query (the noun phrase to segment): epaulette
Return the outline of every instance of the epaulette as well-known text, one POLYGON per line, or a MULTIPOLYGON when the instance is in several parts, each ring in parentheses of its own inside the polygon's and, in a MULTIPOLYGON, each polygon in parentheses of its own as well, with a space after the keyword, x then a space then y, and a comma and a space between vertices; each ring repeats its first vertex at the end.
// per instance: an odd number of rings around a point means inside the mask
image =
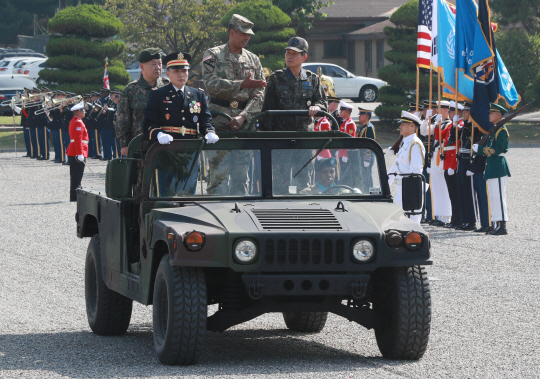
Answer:
POLYGON ((201 88, 198 88, 200 91, 205 92, 205 90, 201 88))

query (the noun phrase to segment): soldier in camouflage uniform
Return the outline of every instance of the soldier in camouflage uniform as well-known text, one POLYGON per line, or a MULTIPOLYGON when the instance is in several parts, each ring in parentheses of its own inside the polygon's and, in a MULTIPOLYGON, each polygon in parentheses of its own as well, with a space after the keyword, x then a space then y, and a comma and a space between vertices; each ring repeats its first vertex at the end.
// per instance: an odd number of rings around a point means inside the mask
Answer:
POLYGON ((266 83, 262 66, 258 57, 244 48, 253 34, 253 23, 243 16, 233 14, 228 26, 229 34, 229 40, 227 44, 214 47, 205 51, 203 55, 203 66, 202 73, 209 99, 209 109, 223 112, 234 118, 230 122, 223 117, 213 117, 216 131, 245 130, 254 115, 261 111, 266 83))
POLYGON ((145 107, 150 93, 152 89, 162 87, 169 84, 169 79, 161 77, 162 70, 161 55, 161 50, 158 48, 149 48, 142 51, 139 55, 140 66, 142 73, 140 78, 128 84, 123 91, 118 105, 117 112, 115 129, 117 138, 119 139, 121 148, 121 154, 127 157, 127 150, 130 141, 138 135, 142 133, 143 111, 145 107))
MULTIPOLYGON (((307 41, 299 37, 292 37, 287 45, 285 56, 286 68, 273 73, 267 78, 268 84, 262 110, 309 110, 309 117, 267 117, 261 121, 261 130, 272 131, 304 131, 313 130, 313 117, 320 110, 327 111, 329 105, 318 75, 302 68, 302 64, 307 59, 308 45, 307 41)), ((311 176, 313 169, 312 165, 309 165, 293 177, 310 157, 309 151, 297 151, 291 150, 286 153, 282 149, 278 157, 273 157, 274 176, 279 175, 282 179, 274 181, 274 191, 280 194, 286 194, 291 186, 295 187, 298 192, 312 184, 311 176)))
MULTIPOLYGON (((253 34, 253 23, 243 16, 233 14, 228 26, 229 40, 227 44, 211 48, 204 52, 202 73, 209 99, 209 108, 228 114, 234 119, 230 121, 221 115, 213 118, 216 131, 227 131, 246 130, 253 116, 261 112, 266 83, 262 66, 258 57, 244 48, 253 34)), ((249 183, 248 172, 249 162, 252 158, 252 154, 241 151, 236 151, 226 157, 231 162, 219 162, 220 157, 207 150, 204 157, 209 160, 208 192, 213 193, 237 195, 244 195, 248 193, 249 183)))

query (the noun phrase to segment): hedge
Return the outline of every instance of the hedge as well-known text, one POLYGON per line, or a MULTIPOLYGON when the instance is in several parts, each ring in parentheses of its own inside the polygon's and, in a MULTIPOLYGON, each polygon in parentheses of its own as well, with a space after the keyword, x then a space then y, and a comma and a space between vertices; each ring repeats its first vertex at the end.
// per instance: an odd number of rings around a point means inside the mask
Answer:
POLYGON ((382 120, 395 120, 401 117, 401 111, 402 111, 404 107, 400 105, 394 106, 396 105, 379 105, 374 111, 375 114, 382 120))
POLYGON ((78 57, 71 55, 61 55, 59 56, 49 57, 45 63, 47 68, 74 69, 78 69, 82 70, 100 67, 104 65, 103 61, 93 58, 78 57))
POLYGON ((113 14, 103 9, 102 6, 85 4, 77 7, 69 7, 59 12, 52 18, 48 22, 48 28, 49 32, 57 33, 65 35, 72 35, 85 36, 97 38, 106 38, 114 36, 122 32, 124 28, 122 22, 116 18, 113 14))
POLYGON ((49 56, 72 55, 83 57, 89 57, 103 60, 106 57, 115 57, 125 52, 126 46, 123 42, 116 40, 105 42, 93 41, 85 38, 69 37, 51 37, 46 46, 46 54, 49 56))
POLYGON ((263 58, 260 57, 260 59, 262 67, 270 69, 272 72, 281 69, 285 68, 285 63, 284 54, 280 54, 282 55, 276 55, 266 56, 263 58))
POLYGON ((222 17, 221 24, 226 27, 231 19, 233 14, 239 14, 247 18, 254 23, 254 31, 257 35, 257 30, 274 30, 281 29, 289 25, 291 21, 291 18, 277 7, 272 5, 269 1, 254 0, 241 3, 230 10, 222 17))
POLYGON ((251 44, 264 42, 267 41, 287 41, 296 35, 296 31, 292 28, 286 28, 282 30, 263 31, 265 30, 258 31, 255 35, 251 35, 250 42, 251 44))
POLYGON ((389 50, 384 53, 385 57, 392 62, 397 63, 402 63, 407 65, 416 67, 417 59, 417 57, 416 53, 409 51, 406 52, 404 51, 389 50))
MULTIPOLYGON (((104 67, 100 67, 83 71, 77 70, 53 70, 47 69, 39 71, 39 77, 48 82, 58 83, 60 85, 64 83, 79 83, 84 84, 101 83, 103 79, 104 67)), ((130 80, 129 74, 124 67, 110 66, 108 68, 109 82, 117 84, 128 84, 130 80)))
POLYGON ((408 102, 408 98, 403 90, 399 88, 391 86, 384 86, 379 89, 378 98, 380 102, 390 105, 398 105, 402 106, 408 102))
POLYGON ((390 21, 397 26, 407 27, 416 29, 418 26, 418 12, 419 4, 418 0, 412 0, 398 8, 392 15, 390 18, 390 21))
POLYGON ((260 55, 279 55, 284 56, 285 52, 285 47, 286 49, 288 43, 286 42, 266 41, 268 42, 264 42, 257 44, 249 45, 248 49, 255 54, 260 55))

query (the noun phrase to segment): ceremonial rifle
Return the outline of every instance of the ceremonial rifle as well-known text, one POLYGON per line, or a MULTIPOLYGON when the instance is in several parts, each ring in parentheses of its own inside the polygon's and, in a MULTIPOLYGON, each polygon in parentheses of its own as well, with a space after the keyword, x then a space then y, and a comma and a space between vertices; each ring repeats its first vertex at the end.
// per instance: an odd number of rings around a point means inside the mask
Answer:
POLYGON ((401 144, 403 140, 403 136, 401 134, 400 137, 398 139, 390 149, 394 152, 394 155, 396 155, 399 150, 401 144))

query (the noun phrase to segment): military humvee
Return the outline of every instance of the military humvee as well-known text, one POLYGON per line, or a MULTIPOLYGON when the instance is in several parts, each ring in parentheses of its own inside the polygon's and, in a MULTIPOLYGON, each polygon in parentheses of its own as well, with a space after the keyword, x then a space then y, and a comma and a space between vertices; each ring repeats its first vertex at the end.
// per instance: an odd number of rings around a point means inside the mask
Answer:
MULTIPOLYGON (((374 141, 336 132, 233 132, 221 134, 219 143, 208 145, 202 140, 175 140, 170 145, 148 144, 139 136, 130 143, 128 158, 111 160, 107 165, 105 190, 79 190, 76 217, 78 238, 91 237, 86 257, 85 288, 88 321, 93 332, 99 335, 122 335, 129 327, 133 300, 153 307, 153 333, 156 353, 161 363, 186 365, 195 363, 203 351, 206 331, 219 332, 269 312, 282 312, 285 324, 294 333, 316 333, 322 331, 329 311, 373 330, 383 357, 394 359, 420 359, 425 352, 430 328, 431 308, 429 284, 424 265, 431 265, 429 237, 420 226, 406 217, 402 208, 392 202, 382 148, 374 141), (214 304, 218 310, 210 315, 207 307, 214 304), (327 170, 317 170, 318 166, 332 167, 327 170), (321 171, 331 174, 321 179, 321 171), (359 164, 369 159, 369 165, 359 164)), ((406 204, 420 188, 404 184, 404 209, 419 209, 418 204, 406 204)))

